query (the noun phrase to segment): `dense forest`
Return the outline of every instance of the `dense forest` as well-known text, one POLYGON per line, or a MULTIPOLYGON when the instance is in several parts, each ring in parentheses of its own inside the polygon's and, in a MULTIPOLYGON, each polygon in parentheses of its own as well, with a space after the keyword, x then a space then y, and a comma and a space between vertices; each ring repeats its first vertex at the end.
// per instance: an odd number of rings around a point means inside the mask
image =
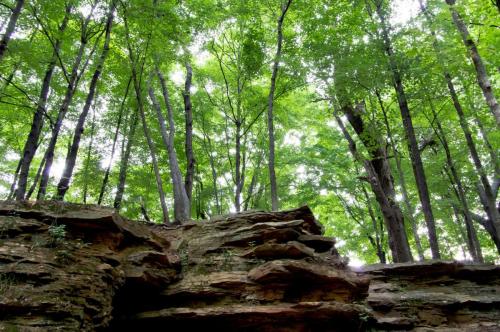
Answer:
POLYGON ((498 262, 500 251, 500 167, 498 156, 500 141, 500 2, 496 0, 137 0, 1 0, 0 7, 0 197, 4 199, 58 200, 112 206, 128 217, 169 224, 251 209, 278 210, 308 204, 329 233, 337 238, 337 248, 354 262, 402 262, 435 258, 498 262))

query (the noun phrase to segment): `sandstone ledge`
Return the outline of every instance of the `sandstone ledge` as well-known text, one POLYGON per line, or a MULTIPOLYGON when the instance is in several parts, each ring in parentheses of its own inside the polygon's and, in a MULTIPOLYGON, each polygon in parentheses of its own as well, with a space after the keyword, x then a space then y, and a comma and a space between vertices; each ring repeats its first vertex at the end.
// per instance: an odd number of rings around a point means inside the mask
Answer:
POLYGON ((414 264, 376 265, 353 271, 346 267, 335 249, 335 240, 322 235, 323 230, 308 207, 274 213, 253 211, 170 227, 124 220, 111 209, 93 206, 47 202, 0 202, 0 331, 69 331, 162 330, 166 328, 203 329, 226 331, 318 331, 407 330, 443 331, 458 330, 500 331, 500 267, 491 265, 475 265, 453 262, 433 261, 414 264))

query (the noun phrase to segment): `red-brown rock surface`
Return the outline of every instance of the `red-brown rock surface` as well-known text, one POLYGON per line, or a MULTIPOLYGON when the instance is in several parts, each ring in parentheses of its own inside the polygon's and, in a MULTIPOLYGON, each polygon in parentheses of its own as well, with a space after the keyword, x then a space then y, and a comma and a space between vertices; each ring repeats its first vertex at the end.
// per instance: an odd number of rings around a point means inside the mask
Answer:
POLYGON ((109 209, 92 206, 43 202, 37 204, 4 202, 0 206, 0 331, 138 331, 182 330, 253 331, 341 331, 433 329, 438 330, 471 328, 476 330, 499 329, 500 283, 499 267, 439 262, 365 267, 363 271, 352 272, 343 263, 335 249, 333 239, 322 236, 322 228, 307 207, 275 213, 248 212, 170 227, 127 221, 109 209))

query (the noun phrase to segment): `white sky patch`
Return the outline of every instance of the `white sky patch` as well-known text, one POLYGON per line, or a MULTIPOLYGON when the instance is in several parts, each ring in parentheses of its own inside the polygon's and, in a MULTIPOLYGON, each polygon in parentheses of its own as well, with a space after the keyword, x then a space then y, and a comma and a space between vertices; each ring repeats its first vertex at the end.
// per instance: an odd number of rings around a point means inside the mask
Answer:
POLYGON ((297 131, 295 130, 289 130, 285 135, 284 140, 284 144, 296 147, 299 147, 301 143, 301 140, 303 135, 297 131))
POLYGON ((306 167, 303 165, 299 165, 296 170, 296 174, 298 179, 301 180, 306 180, 307 178, 306 167))
POLYGON ((52 177, 56 179, 58 182, 61 177, 64 170, 65 164, 65 159, 63 158, 56 158, 51 167, 50 173, 50 177, 52 177))
POLYGON ((171 72, 169 76, 171 80, 176 86, 180 86, 184 84, 185 79, 185 75, 183 71, 177 68, 175 70, 171 72))
POLYGON ((393 0, 392 3, 392 14, 390 18, 391 25, 400 24, 405 24, 415 17, 416 17, 419 11, 419 4, 418 0, 393 0))
POLYGON ((349 257, 349 261, 348 265, 352 267, 360 267, 366 264, 365 263, 365 262, 361 260, 357 257, 351 252, 349 252, 348 257, 349 257))

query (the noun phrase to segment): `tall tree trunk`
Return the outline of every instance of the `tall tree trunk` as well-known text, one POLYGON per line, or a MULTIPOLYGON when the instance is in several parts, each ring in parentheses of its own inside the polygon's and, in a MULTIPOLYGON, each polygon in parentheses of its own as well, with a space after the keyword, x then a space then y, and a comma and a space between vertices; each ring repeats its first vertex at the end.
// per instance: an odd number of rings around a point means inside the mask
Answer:
POLYGON ((216 214, 222 214, 222 210, 220 202, 219 193, 217 182, 217 169, 215 165, 215 161, 212 152, 213 150, 210 137, 209 136, 205 129, 205 123, 203 118, 202 122, 203 140, 203 147, 205 152, 208 156, 212 175, 212 180, 216 209, 216 214))
POLYGON ((235 208, 236 212, 241 212, 241 196, 242 190, 244 183, 244 174, 242 174, 241 149, 241 127, 242 125, 239 119, 236 122, 236 129, 235 152, 235 184, 236 184, 234 201, 235 203, 235 208))
MULTIPOLYGON (((166 224, 170 224, 170 222, 166 200, 161 177, 158 165, 156 154, 156 149, 153 140, 152 140, 150 131, 148 127, 144 109, 143 105, 139 105, 139 112, 141 119, 142 124, 145 137, 149 148, 157 184, 157 188, 159 193, 160 201, 163 214, 163 222, 166 224)), ((137 92, 141 93, 139 89, 137 92)))
POLYGON ((433 259, 440 259, 438 240, 435 224, 425 172, 421 158, 410 112, 403 84, 389 35, 388 25, 386 21, 386 17, 382 7, 383 0, 377 0, 376 9, 377 14, 381 22, 382 28, 382 35, 385 51, 389 59, 390 68, 392 72, 394 85, 403 122, 409 147, 411 161, 420 200, 428 231, 430 245, 433 259))
MULTIPOLYGON (((391 250, 392 256, 394 262, 407 262, 413 260, 409 244, 404 226, 403 216, 400 210, 388 196, 385 191, 383 182, 387 182, 388 179, 386 174, 380 178, 373 164, 373 159, 369 161, 363 159, 358 152, 354 141, 345 127, 339 116, 335 114, 335 118, 346 140, 348 141, 349 149, 355 160, 362 162, 368 177, 368 181, 380 206, 389 235, 389 246, 391 250)), ((379 172, 383 171, 384 173, 388 170, 379 169, 379 172)))
MULTIPOLYGON (((480 177, 484 190, 487 202, 487 206, 486 213, 494 223, 495 218, 498 219, 498 212, 495 205, 495 197, 481 162, 466 119, 452 80, 451 74, 447 71, 444 63, 441 63, 443 69, 443 73, 452 102, 458 116, 461 128, 464 133, 469 151, 476 169, 480 177)), ((438 134, 445 150, 448 166, 450 169, 453 181, 456 183, 460 201, 463 207, 467 233, 470 244, 479 243, 472 221, 472 216, 466 200, 465 191, 453 163, 447 142, 439 121, 437 123, 438 134)), ((477 58, 478 63, 474 62, 476 69, 483 67, 478 72, 478 81, 480 86, 486 82, 489 84, 487 76, 485 81, 480 78, 479 72, 486 73, 480 57, 475 46, 474 42, 470 40, 471 44, 467 44, 467 40, 470 39, 467 28, 451 3, 447 0, 455 23, 462 35, 465 44, 475 48, 470 50, 473 61, 477 54, 477 58)), ((422 0, 419 0, 421 10, 425 17, 433 38, 433 47, 438 59, 442 57, 436 33, 433 27, 432 17, 425 6, 422 0)), ((472 248, 478 254, 472 255, 473 259, 482 260, 481 248, 476 248, 472 248)), ((429 99, 434 118, 438 118, 432 103, 429 99)), ((493 224, 491 229, 498 229, 493 224)), ((497 167, 495 160, 491 160, 495 163, 495 171, 497 167)), ((500 238, 500 232, 495 235, 500 238)))
POLYGON ((173 110, 171 105, 168 91, 165 80, 157 64, 156 67, 156 73, 160 82, 165 105, 167 109, 168 122, 169 126, 168 137, 164 118, 162 114, 161 109, 158 103, 154 101, 155 97, 152 88, 149 89, 151 98, 155 107, 160 125, 162 137, 167 149, 169 160, 169 164, 174 194, 174 214, 176 222, 181 222, 185 220, 189 220, 191 216, 191 212, 190 201, 187 195, 179 165, 175 147, 175 128, 173 110))
POLYGON ((94 103, 93 112, 93 116, 91 124, 90 133, 90 141, 87 150, 86 161, 85 159, 84 175, 83 198, 83 204, 87 204, 88 191, 89 173, 89 168, 91 160, 91 156, 93 145, 95 130, 95 117, 96 111, 97 95, 94 103))
POLYGON ((437 113, 431 100, 428 97, 435 125, 433 128, 444 149, 446 158, 446 163, 451 174, 451 183, 455 185, 457 196, 462 206, 463 214, 466 227, 467 237, 467 244, 470 249, 471 256, 475 262, 482 262, 483 260, 481 248, 475 245, 479 243, 472 219, 463 184, 461 179, 455 166, 447 139, 441 124, 437 117, 437 113))
MULTIPOLYGON (((131 66, 132 78, 138 106, 139 113, 141 120, 145 137, 150 151, 158 190, 163 216, 163 223, 170 224, 169 212, 167 206, 161 177, 156 156, 156 149, 151 137, 149 129, 147 125, 144 106, 144 102, 141 89, 140 78, 137 72, 137 64, 140 62, 135 60, 131 45, 128 24, 125 12, 124 19, 127 45, 131 66)), ((141 70, 141 77, 142 75, 142 68, 141 70)))
POLYGON ((130 122, 130 128, 128 133, 126 145, 125 149, 122 154, 121 158, 119 174, 117 189, 113 205, 114 208, 119 211, 120 210, 124 192, 128 167, 129 160, 134 140, 135 132, 137 126, 138 118, 138 111, 134 111, 132 118, 130 122))
MULTIPOLYGON (((60 38, 55 41, 53 54, 45 73, 38 101, 36 111, 34 115, 30 131, 23 150, 21 166, 18 183, 16 191, 16 200, 23 200, 25 195, 30 166, 37 149, 37 144, 41 134, 44 122, 44 117, 46 114, 46 109, 45 109, 50 88, 50 84, 57 61, 57 55, 60 50, 62 39, 60 38)), ((64 19, 59 27, 59 36, 61 36, 66 29, 73 6, 68 4, 66 7, 64 19)))
POLYGON ((462 38, 464 44, 474 65, 476 72, 477 80, 487 104, 495 119, 498 127, 500 125, 500 106, 495 97, 491 83, 489 79, 487 71, 479 53, 477 47, 470 34, 466 25, 455 7, 455 0, 445 0, 448 5, 454 23, 462 38))
POLYGON ((491 225, 491 229, 496 232, 496 237, 500 239, 500 218, 496 203, 496 197, 480 158, 475 144, 466 118, 451 80, 451 76, 446 72, 445 76, 455 109, 459 118, 460 125, 464 133, 471 158, 472 158, 474 166, 480 178, 483 194, 484 192, 485 211, 487 214, 491 225))
POLYGON ((270 180, 272 209, 275 211, 279 209, 279 205, 275 167, 275 143, 273 119, 273 108, 275 89, 279 68, 279 64, 281 57, 283 38, 283 34, 282 29, 284 20, 287 12, 291 4, 292 0, 287 0, 286 3, 282 4, 281 13, 277 22, 277 48, 274 60, 272 73, 270 90, 268 100, 268 114, 267 120, 269 139, 269 159, 268 163, 270 180))
POLYGON ((192 69, 189 63, 187 61, 185 65, 186 69, 186 73, 185 88, 183 92, 184 107, 185 115, 185 136, 186 134, 185 143, 185 151, 187 163, 187 166, 185 178, 185 187, 187 196, 191 203, 192 200, 192 195, 193 181, 195 169, 195 165, 196 161, 194 157, 193 148, 193 120, 192 107, 191 96, 192 74, 192 69))
POLYGON ((84 65, 80 74, 78 73, 85 49, 88 42, 87 28, 91 18, 96 2, 92 8, 90 13, 86 18, 82 25, 82 28, 80 40, 80 45, 74 62, 72 67, 68 85, 66 89, 65 95, 58 112, 57 118, 52 128, 51 136, 45 154, 46 162, 43 170, 37 197, 38 200, 44 199, 47 189, 51 169, 53 162, 55 150, 61 127, 70 105, 78 85, 79 80, 83 75, 86 66, 84 65))
POLYGON ((56 198, 59 200, 63 200, 66 193, 69 187, 77 157, 81 137, 83 133, 86 120, 89 111, 94 97, 98 81, 102 72, 106 58, 109 52, 109 47, 111 36, 111 31, 115 8, 115 0, 113 0, 110 5, 106 23, 105 41, 104 43, 103 50, 98 61, 97 66, 92 77, 89 87, 89 91, 82 111, 79 117, 75 130, 72 143, 71 148, 66 158, 64 171, 57 187, 57 194, 56 198))
POLYGON ((124 97, 123 98, 120 107, 115 132, 113 138, 111 153, 109 162, 106 168, 98 198, 97 205, 101 205, 104 195, 109 178, 111 167, 115 152, 116 146, 117 141, 122 120, 124 110, 130 86, 132 79, 130 78, 127 84, 124 97))
POLYGON ((16 5, 12 11, 7 27, 6 31, 5 31, 4 35, 0 41, 0 63, 1 63, 11 37, 15 29, 16 25, 18 19, 25 1, 23 0, 16 0, 16 5))
POLYGON ((386 110, 379 92, 375 91, 382 111, 387 132, 388 139, 393 153, 397 171, 398 173, 399 184, 401 188, 402 197, 407 213, 408 218, 410 221, 412 232, 415 242, 419 258, 422 262, 425 258, 420 238, 418 231, 417 223, 413 215, 414 213, 414 208, 412 207, 408 193, 405 177, 403 170, 399 153, 394 140, 387 116, 386 110))

